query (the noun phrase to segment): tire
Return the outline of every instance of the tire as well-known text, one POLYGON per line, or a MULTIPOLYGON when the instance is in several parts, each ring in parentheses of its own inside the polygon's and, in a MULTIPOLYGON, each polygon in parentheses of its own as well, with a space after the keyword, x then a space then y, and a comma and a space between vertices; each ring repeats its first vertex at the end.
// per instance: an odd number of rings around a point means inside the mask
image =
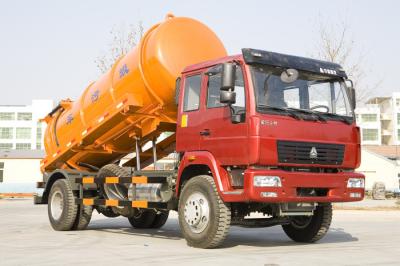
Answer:
POLYGON ((50 223, 54 230, 59 231, 66 231, 71 230, 74 225, 76 219, 78 207, 75 203, 75 198, 73 194, 72 190, 68 181, 64 179, 58 179, 53 185, 50 191, 48 205, 48 215, 50 223))
POLYGON ((179 222, 182 233, 186 240, 188 245, 197 248, 215 248, 221 245, 225 239, 229 231, 231 218, 230 206, 224 203, 219 196, 216 186, 212 177, 205 175, 200 175, 194 177, 187 182, 183 188, 180 197, 178 206, 179 222))
POLYGON ((162 227, 163 226, 164 226, 168 219, 169 213, 169 211, 160 211, 160 212, 156 214, 154 221, 152 224, 151 228, 153 228, 157 229, 162 227))
MULTIPOLYGON (((121 184, 109 184, 107 185, 100 186, 100 192, 102 196, 106 199, 127 200, 128 196, 128 188, 121 184), (121 194, 126 194, 118 196, 114 194, 110 198, 106 192, 106 188, 103 186, 109 186, 114 188, 112 190, 118 191, 121 194)), ((106 177, 115 176, 119 177, 124 176, 129 176, 129 172, 123 168, 115 164, 109 164, 102 167, 98 172, 97 177, 106 177)), ((111 207, 111 209, 108 207, 101 207, 107 209, 103 214, 107 217, 117 217, 120 215, 127 217, 131 215, 132 211, 132 207, 111 207)))
POLYGON ((113 207, 107 207, 97 206, 97 208, 96 208, 98 212, 102 214, 106 217, 111 218, 115 218, 120 216, 119 214, 114 212, 112 208, 113 207))
POLYGON ((332 206, 329 202, 329 204, 318 205, 315 210, 313 216, 307 218, 307 216, 294 217, 289 225, 282 225, 284 231, 288 237, 297 242, 310 243, 315 242, 321 239, 325 236, 329 229, 331 223, 332 217, 332 206))
POLYGON ((152 226, 155 221, 156 216, 156 212, 153 210, 149 210, 143 209, 145 210, 137 210, 133 216, 129 217, 128 216, 128 220, 132 226, 133 227, 139 229, 144 229, 153 228, 152 226))
POLYGON ((79 205, 78 208, 77 212, 77 216, 74 224, 72 228, 74 230, 82 230, 86 229, 90 222, 92 216, 93 206, 89 206, 79 205), (82 212, 81 210, 82 207, 82 212))
MULTIPOLYGON (((109 164, 104 166, 98 171, 97 177, 122 176, 127 176, 130 174, 125 169, 115 164, 109 164)), ((109 186, 114 186, 114 189, 125 193, 125 189, 127 195, 127 188, 124 186, 120 184, 109 184, 109 186)), ((122 200, 122 198, 118 198, 116 197, 110 198, 108 197, 106 192, 104 186, 100 186, 100 190, 104 197, 108 199, 113 199, 122 200)))

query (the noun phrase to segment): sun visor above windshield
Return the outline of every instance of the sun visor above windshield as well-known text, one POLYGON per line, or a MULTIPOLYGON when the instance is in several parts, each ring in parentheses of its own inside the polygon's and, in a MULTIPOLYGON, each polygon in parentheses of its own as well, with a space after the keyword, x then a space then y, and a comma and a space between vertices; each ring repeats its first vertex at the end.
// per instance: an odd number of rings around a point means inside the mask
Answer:
POLYGON ((247 48, 243 48, 242 51, 243 57, 246 63, 250 65, 253 64, 258 64, 269 65, 277 67, 286 68, 293 68, 299 70, 311 72, 325 75, 338 77, 347 78, 347 76, 345 72, 339 64, 323 61, 307 58, 277 53, 266 51, 247 48))

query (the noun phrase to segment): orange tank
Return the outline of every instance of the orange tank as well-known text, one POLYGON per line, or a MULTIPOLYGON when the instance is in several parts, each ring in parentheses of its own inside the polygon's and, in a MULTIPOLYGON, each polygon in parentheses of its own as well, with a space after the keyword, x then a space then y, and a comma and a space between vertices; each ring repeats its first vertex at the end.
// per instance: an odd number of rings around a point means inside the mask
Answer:
POLYGON ((63 100, 57 108, 44 119, 48 124, 45 135, 45 144, 46 156, 42 162, 41 167, 42 171, 49 171, 59 168, 85 169, 85 163, 99 167, 118 160, 126 155, 135 151, 135 140, 138 139, 141 145, 157 137, 164 131, 174 131, 176 122, 175 83, 181 72, 186 66, 204 61, 226 56, 226 51, 222 43, 218 38, 208 27, 194 19, 167 15, 166 20, 149 29, 142 38, 138 46, 115 62, 110 71, 102 76, 99 80, 90 84, 77 101, 63 100))

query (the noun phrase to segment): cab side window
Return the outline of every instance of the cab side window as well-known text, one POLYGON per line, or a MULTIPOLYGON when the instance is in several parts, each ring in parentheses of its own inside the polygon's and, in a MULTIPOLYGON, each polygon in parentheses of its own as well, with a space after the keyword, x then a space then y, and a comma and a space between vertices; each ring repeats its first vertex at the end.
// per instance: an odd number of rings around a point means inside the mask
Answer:
MULTIPOLYGON (((215 74, 211 74, 208 79, 207 103, 207 108, 214 108, 223 106, 227 106, 225 104, 221 104, 219 100, 220 96, 222 69, 221 64, 209 70, 210 73, 217 73, 215 74)), ((242 70, 240 66, 237 66, 236 71, 235 87, 236 97, 236 103, 231 106, 236 107, 238 109, 245 109, 245 94, 243 76, 242 70)))
POLYGON ((200 99, 201 78, 200 74, 192 76, 186 78, 184 92, 184 103, 183 110, 186 111, 192 111, 197 110, 199 109, 200 99))
POLYGON ((208 81, 207 102, 207 108, 212 108, 224 106, 224 104, 221 104, 219 100, 220 96, 221 80, 222 74, 222 70, 221 66, 218 66, 213 68, 208 72, 212 73, 216 73, 209 76, 208 81))

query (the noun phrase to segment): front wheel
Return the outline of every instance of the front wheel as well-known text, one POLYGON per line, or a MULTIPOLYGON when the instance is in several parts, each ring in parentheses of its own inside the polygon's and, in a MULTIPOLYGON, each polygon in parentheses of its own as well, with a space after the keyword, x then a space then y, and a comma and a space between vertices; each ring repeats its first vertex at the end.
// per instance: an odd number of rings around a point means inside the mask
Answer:
POLYGON ((231 212, 229 206, 222 201, 218 193, 216 186, 212 177, 205 175, 200 175, 189 180, 183 188, 180 196, 178 209, 179 217, 179 222, 182 233, 186 240, 189 246, 200 248, 214 248, 220 246, 223 242, 227 235, 229 230, 231 218, 231 212))
POLYGON ((313 216, 295 216, 291 218, 290 224, 282 225, 284 231, 288 237, 297 242, 301 242, 310 243, 315 242, 321 239, 325 236, 329 229, 331 223, 332 217, 332 206, 329 202, 329 204, 318 205, 315 210, 313 216))

